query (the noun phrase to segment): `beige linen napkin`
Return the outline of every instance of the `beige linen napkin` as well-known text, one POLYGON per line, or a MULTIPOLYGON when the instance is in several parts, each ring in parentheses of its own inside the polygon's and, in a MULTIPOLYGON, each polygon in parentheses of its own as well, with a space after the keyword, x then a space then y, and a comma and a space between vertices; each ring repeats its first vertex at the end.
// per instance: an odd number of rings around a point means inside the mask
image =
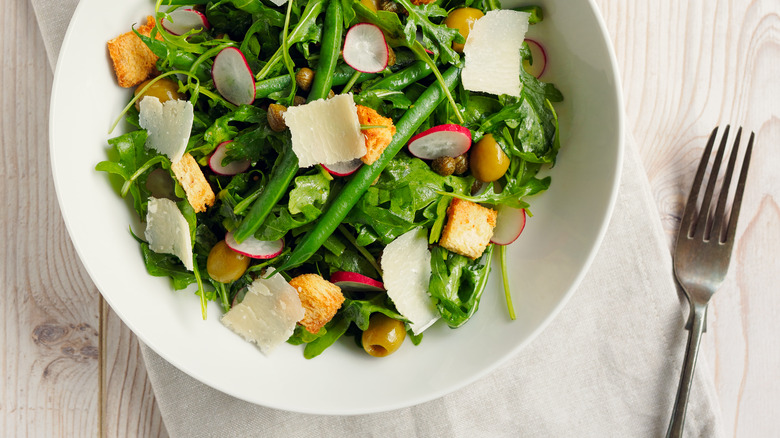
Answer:
MULTIPOLYGON (((345 417, 305 415, 265 408, 230 397, 187 376, 145 346, 141 347, 162 416, 171 437, 232 436, 296 437, 391 436, 418 437, 490 437, 513 436, 536 437, 661 437, 665 434, 679 378, 686 337, 678 292, 673 281, 670 254, 664 243, 660 222, 633 139, 628 139, 617 204, 606 237, 587 276, 562 312, 534 342, 491 374, 462 389, 434 401, 386 413, 345 417)), ((722 437, 724 432, 713 383, 705 360, 699 360, 686 420, 687 437, 722 437)), ((32 0, 52 64, 77 0, 51 2, 32 0)))

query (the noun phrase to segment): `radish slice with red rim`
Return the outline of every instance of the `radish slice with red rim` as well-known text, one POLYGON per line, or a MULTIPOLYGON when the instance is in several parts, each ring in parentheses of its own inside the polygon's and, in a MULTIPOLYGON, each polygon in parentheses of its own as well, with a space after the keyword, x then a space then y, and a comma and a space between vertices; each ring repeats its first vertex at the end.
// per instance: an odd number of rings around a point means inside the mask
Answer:
POLYGON ((541 77, 545 72, 547 64, 547 58, 546 51, 540 43, 531 39, 525 39, 525 41, 528 45, 532 55, 533 64, 531 64, 526 60, 523 61, 523 66, 526 71, 537 78, 541 77))
POLYGON ((246 104, 248 105, 253 103, 255 99, 255 83, 254 76, 243 53, 237 47, 227 47, 219 52, 214 60, 212 68, 212 76, 215 86, 221 95, 228 101, 236 105, 246 104))
POLYGON ((378 292, 385 291, 384 284, 369 277, 357 273, 345 271, 339 271, 333 273, 330 278, 330 282, 335 284, 343 290, 351 292, 378 292))
POLYGON ((350 175, 356 171, 361 167, 363 163, 361 159, 357 158, 355 159, 326 165, 322 164, 322 167, 329 173, 335 176, 341 177, 350 175))
POLYGON ((496 226, 490 241, 498 245, 507 245, 512 243, 519 237, 523 230, 526 222, 526 216, 525 209, 519 209, 500 204, 497 209, 496 226))
POLYGON ((283 239, 272 241, 262 241, 250 236, 239 244, 235 239, 232 232, 228 232, 225 237, 225 242, 230 249, 251 258, 260 259, 271 259, 281 254, 284 248, 284 243, 283 239))
POLYGON ((176 35, 182 35, 192 30, 210 29, 209 23, 205 15, 198 11, 189 8, 187 9, 177 9, 169 13, 168 17, 161 19, 161 24, 169 33, 176 35))
POLYGON ((219 175, 230 176, 242 173, 248 169, 251 164, 249 160, 245 160, 233 161, 225 165, 221 164, 226 156, 227 149, 227 145, 233 141, 231 139, 230 141, 226 141, 219 144, 210 157, 208 163, 213 172, 219 175))
POLYGON ((426 160, 431 160, 445 156, 456 157, 461 155, 469 150, 471 145, 471 134, 470 130, 462 126, 455 124, 446 124, 433 127, 411 138, 408 144, 409 152, 416 157, 426 160))
POLYGON ((387 67, 389 59, 389 50, 383 33, 380 28, 375 25, 368 23, 360 23, 351 27, 347 33, 345 39, 343 51, 343 60, 355 70, 365 73, 377 73, 382 71, 387 67))

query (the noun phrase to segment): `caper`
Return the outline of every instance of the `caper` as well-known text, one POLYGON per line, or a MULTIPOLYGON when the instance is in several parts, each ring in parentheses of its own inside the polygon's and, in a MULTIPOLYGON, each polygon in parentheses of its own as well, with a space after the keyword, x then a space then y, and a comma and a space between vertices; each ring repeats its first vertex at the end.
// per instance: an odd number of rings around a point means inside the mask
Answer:
MULTIPOLYGON (((178 92, 178 84, 173 80, 166 78, 162 78, 153 83, 143 92, 143 96, 136 101, 136 108, 140 110, 140 101, 145 97, 150 96, 158 98, 161 103, 171 100, 175 100, 180 98, 180 94, 178 92)), ((133 95, 138 96, 147 84, 148 84, 155 79, 151 79, 138 84, 133 95)))
POLYGON ((510 163, 510 159, 504 152, 491 133, 486 135, 470 150, 470 169, 473 176, 477 179, 484 182, 490 182, 500 179, 506 172, 510 163))
POLYGON ((387 46, 388 50, 388 67, 394 66, 396 62, 396 56, 394 51, 389 45, 387 46))
POLYGON ((406 12, 404 8, 394 0, 380 0, 378 9, 399 14, 406 12))
MULTIPOLYGON (((475 21, 485 15, 478 9, 465 7, 452 10, 444 20, 445 25, 450 28, 457 29, 462 36, 467 39, 471 28, 473 27, 475 21)), ((456 52, 463 53, 464 43, 453 43, 453 48, 456 52)))
POLYGON ((469 169, 468 159, 466 154, 462 154, 454 159, 455 161, 455 168, 453 173, 457 175, 461 175, 467 172, 469 169))
POLYGON ((455 159, 448 156, 444 156, 434 159, 431 164, 431 168, 438 174, 442 176, 448 176, 453 174, 455 170, 456 166, 455 159))
POLYGON ((310 89, 314 76, 314 71, 308 68, 304 67, 297 71, 295 75, 297 85, 304 90, 307 91, 310 89))
POLYGON ((297 106, 302 105, 306 103, 306 98, 296 95, 293 99, 293 106, 297 106))
POLYGON ((404 323, 398 320, 389 317, 381 313, 374 313, 370 316, 369 323, 369 327, 363 332, 361 340, 364 350, 370 355, 376 357, 384 357, 393 353, 398 350, 404 341, 406 334, 404 323))
POLYGON ((284 112, 288 109, 284 106, 279 104, 270 104, 268 108, 267 117, 268 123, 272 130, 276 132, 280 132, 284 131, 287 127, 284 118, 284 112))
POLYGON ((247 257, 234 251, 222 240, 215 245, 209 253, 207 260, 207 272, 212 279, 221 283, 230 283, 239 279, 246 272, 251 260, 247 257))

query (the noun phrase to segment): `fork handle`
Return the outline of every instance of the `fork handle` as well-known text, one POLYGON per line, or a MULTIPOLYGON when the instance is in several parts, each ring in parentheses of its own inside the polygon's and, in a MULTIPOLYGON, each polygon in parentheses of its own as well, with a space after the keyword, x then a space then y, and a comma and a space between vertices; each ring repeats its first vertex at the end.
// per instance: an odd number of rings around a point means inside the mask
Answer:
POLYGON ((678 389, 670 423, 667 433, 667 438, 679 438, 683 436, 683 429, 689 395, 692 384, 694 371, 697 359, 701 337, 705 329, 706 314, 707 304, 692 304, 691 312, 692 320, 689 328, 689 335, 683 365, 681 377, 678 389))

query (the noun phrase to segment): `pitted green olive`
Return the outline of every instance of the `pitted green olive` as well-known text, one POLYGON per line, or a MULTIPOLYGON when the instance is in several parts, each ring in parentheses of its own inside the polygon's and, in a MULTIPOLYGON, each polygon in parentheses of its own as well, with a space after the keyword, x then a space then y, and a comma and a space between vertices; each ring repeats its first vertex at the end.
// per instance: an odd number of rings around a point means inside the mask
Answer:
POLYGON ((370 318, 369 323, 369 327, 362 333, 362 344, 365 351, 370 355, 376 357, 384 357, 393 353, 400 347, 404 340, 406 335, 406 331, 403 322, 389 317, 381 313, 373 313, 370 318))
MULTIPOLYGON (((467 39, 471 28, 473 27, 475 21, 485 15, 479 9, 465 7, 452 10, 444 20, 445 25, 450 28, 457 29, 462 36, 467 39)), ((464 44, 460 43, 453 43, 453 50, 460 53, 463 53, 464 44)))

